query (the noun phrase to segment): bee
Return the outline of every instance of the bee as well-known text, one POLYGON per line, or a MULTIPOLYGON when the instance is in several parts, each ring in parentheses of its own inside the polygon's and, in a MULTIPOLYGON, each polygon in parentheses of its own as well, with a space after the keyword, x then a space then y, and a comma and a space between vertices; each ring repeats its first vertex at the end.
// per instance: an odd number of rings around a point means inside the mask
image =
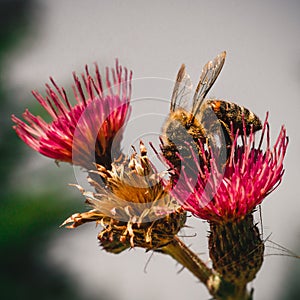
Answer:
POLYGON ((170 112, 167 120, 163 128, 162 137, 162 144, 161 148, 164 156, 176 168, 180 168, 181 161, 179 157, 191 157, 191 147, 195 149, 199 154, 200 160, 202 151, 199 147, 199 142, 204 148, 210 147, 217 157, 221 165, 225 165, 234 137, 238 129, 241 136, 245 131, 248 136, 252 130, 254 132, 260 130, 262 126, 260 119, 252 112, 248 109, 235 103, 214 99, 207 99, 205 98, 218 77, 223 67, 227 53, 224 51, 204 66, 201 74, 200 79, 193 96, 191 109, 187 109, 185 104, 188 100, 192 87, 191 81, 189 76, 186 72, 184 63, 180 68, 176 80, 171 99, 170 112))

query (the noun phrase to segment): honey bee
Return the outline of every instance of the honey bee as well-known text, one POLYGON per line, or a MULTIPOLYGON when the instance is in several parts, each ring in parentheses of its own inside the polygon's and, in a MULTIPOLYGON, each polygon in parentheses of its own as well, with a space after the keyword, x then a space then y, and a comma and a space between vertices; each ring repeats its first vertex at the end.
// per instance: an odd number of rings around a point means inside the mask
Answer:
POLYGON ((199 148, 199 141, 202 146, 210 147, 213 151, 218 150, 217 155, 221 166, 225 164, 233 141, 234 135, 239 129, 239 134, 243 134, 245 125, 245 131, 248 136, 252 129, 253 132, 260 130, 262 126, 260 119, 252 112, 248 109, 235 103, 214 99, 205 99, 209 91, 218 77, 224 64, 226 56, 225 50, 203 67, 199 82, 196 88, 193 96, 191 109, 188 111, 185 104, 192 89, 192 84, 189 76, 186 72, 184 63, 180 68, 176 80, 171 99, 170 112, 167 120, 163 128, 162 139, 162 152, 166 159, 176 168, 180 168, 180 159, 178 153, 182 157, 191 157, 191 147, 195 149, 199 154, 201 160, 201 151, 199 148))

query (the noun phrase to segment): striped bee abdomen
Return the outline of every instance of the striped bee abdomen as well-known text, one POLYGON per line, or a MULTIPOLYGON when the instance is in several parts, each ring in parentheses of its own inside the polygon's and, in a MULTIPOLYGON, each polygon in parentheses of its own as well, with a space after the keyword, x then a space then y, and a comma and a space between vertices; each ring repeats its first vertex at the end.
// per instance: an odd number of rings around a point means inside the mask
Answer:
POLYGON ((234 103, 221 100, 207 100, 204 105, 206 106, 204 110, 202 110, 203 115, 202 116, 202 122, 208 122, 207 117, 210 113, 208 111, 212 109, 218 119, 222 121, 222 125, 226 127, 230 132, 232 124, 234 133, 236 133, 239 128, 239 134, 243 134, 243 127, 245 124, 246 130, 246 134, 249 135, 252 127, 253 133, 263 128, 260 120, 253 112, 246 108, 242 106, 238 105, 234 103))

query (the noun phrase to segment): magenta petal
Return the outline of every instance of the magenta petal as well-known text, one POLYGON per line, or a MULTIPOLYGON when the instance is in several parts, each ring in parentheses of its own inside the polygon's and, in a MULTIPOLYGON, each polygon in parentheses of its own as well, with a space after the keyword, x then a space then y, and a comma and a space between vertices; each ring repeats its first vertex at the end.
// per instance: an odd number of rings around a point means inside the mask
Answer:
MULTIPOLYGON (((109 167, 111 160, 112 143, 115 147, 120 148, 120 133, 117 142, 113 140, 126 122, 130 111, 131 83, 132 73, 118 65, 117 60, 115 69, 106 71, 105 83, 102 82, 102 78, 97 65, 94 79, 90 74, 86 66, 86 73, 82 75, 82 83, 74 72, 74 80, 75 84, 73 88, 74 96, 77 102, 75 106, 71 105, 64 89, 59 87, 51 77, 52 87, 46 83, 46 90, 47 96, 45 97, 35 91, 32 92, 36 99, 52 118, 52 122, 48 124, 40 117, 32 115, 27 109, 23 115, 26 123, 13 115, 12 119, 15 124, 14 129, 19 136, 24 142, 35 150, 48 157, 61 161, 67 162, 87 168, 92 168, 95 162, 109 167), (112 75, 113 83, 109 80, 112 75)), ((115 152, 119 152, 116 148, 115 152)))
POLYGON ((171 192, 176 199, 182 204, 183 208, 198 217, 210 221, 225 222, 241 218, 252 212, 254 208, 262 202, 265 197, 269 194, 280 184, 283 174, 283 160, 285 156, 288 144, 288 139, 286 135, 286 129, 282 127, 276 142, 272 149, 270 146, 269 133, 269 125, 266 119, 264 126, 259 146, 255 146, 254 141, 254 134, 252 133, 247 137, 243 137, 243 142, 242 146, 237 144, 237 137, 232 146, 231 153, 226 163, 224 174, 221 173, 214 162, 214 157, 207 162, 200 165, 196 155, 193 155, 194 159, 194 169, 185 170, 184 167, 179 175, 183 176, 184 180, 179 180, 171 192), (193 187, 188 183, 190 175, 197 179, 193 187), (261 149, 262 142, 266 142, 266 146, 264 150, 261 149))

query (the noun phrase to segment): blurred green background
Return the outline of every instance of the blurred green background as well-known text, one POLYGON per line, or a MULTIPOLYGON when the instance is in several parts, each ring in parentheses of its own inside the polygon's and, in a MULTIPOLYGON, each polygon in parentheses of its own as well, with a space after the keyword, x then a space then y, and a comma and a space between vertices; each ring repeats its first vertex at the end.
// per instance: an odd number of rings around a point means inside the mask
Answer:
MULTIPOLYGON (((157 270, 143 275, 143 268, 147 258, 137 250, 137 256, 126 254, 119 258, 98 252, 96 237, 97 231, 93 228, 92 239, 88 240, 88 245, 82 243, 77 256, 70 255, 77 249, 68 246, 68 237, 73 236, 75 240, 81 234, 87 236, 87 232, 81 229, 73 232, 58 228, 64 219, 73 213, 85 209, 82 198, 66 184, 75 181, 71 166, 58 167, 46 158, 39 159, 37 154, 20 141, 11 127, 10 115, 14 113, 20 116, 27 106, 36 114, 44 114, 37 103, 33 101, 28 91, 26 98, 31 99, 28 103, 18 98, 23 93, 19 91, 21 83, 8 76, 10 53, 21 56, 24 51, 31 51, 30 43, 38 47, 35 40, 37 32, 43 21, 44 8, 43 1, 0 0, 0 123, 1 178, 0 225, 0 283, 1 299, 80 299, 84 300, 105 299, 163 299, 155 291, 163 286, 151 287, 151 281, 157 277, 169 282, 169 299, 179 299, 179 292, 172 288, 172 272, 177 277, 173 261, 168 262, 167 267, 163 267, 163 262, 156 258, 157 270), (53 260, 49 259, 49 250, 57 236, 63 237, 59 243, 67 242, 62 252, 52 252, 58 256, 64 252, 64 259, 70 257, 70 263, 80 267, 67 269, 68 264, 61 263, 59 258, 53 260), (91 262, 91 272, 88 267, 81 270, 78 258, 82 259, 82 266, 89 263, 87 247, 92 247, 100 261, 91 262), (122 288, 126 289, 127 283, 136 279, 140 288, 138 293, 130 284, 132 290, 122 297, 122 288), (104 264, 105 260, 115 268, 110 272, 104 264), (138 294, 144 289, 143 284, 148 286, 146 295, 138 294), (95 293, 86 293, 88 289, 95 289, 95 293), (80 282, 84 276, 86 282, 81 286, 80 282), (119 286, 120 292, 115 293, 119 286), (10 85, 5 85, 9 79, 10 85), (165 269, 170 269, 170 275, 165 269)), ((120 16, 125 10, 128 14, 127 35, 119 37, 119 43, 113 35, 104 42, 98 56, 94 55, 97 51, 84 53, 83 57, 89 56, 88 63, 97 60, 102 53, 103 61, 118 53, 134 65, 136 56, 143 58, 150 71, 138 75, 156 75, 151 63, 161 54, 161 60, 165 62, 169 71, 161 76, 172 77, 184 58, 192 60, 195 55, 181 54, 184 47, 179 43, 178 56, 175 55, 178 40, 190 41, 193 47, 206 47, 203 37, 189 35, 178 37, 175 27, 167 28, 168 20, 176 23, 171 16, 167 15, 168 5, 164 5, 161 21, 162 26, 161 36, 152 34, 153 25, 156 21, 156 10, 151 11, 152 19, 141 23, 140 29, 135 25, 133 11, 136 7, 138 17, 142 17, 147 9, 141 4, 127 6, 118 2, 115 7, 107 7, 106 15, 111 15, 112 20, 121 31, 123 22, 113 15, 117 6, 120 16), (128 46, 129 42, 135 40, 134 32, 140 31, 138 37, 145 51, 152 51, 149 39, 162 49, 156 49, 153 56, 143 56, 137 47, 122 51, 122 46, 128 46), (168 60, 169 51, 162 51, 164 43, 169 44, 169 39, 175 41, 172 47, 174 52, 171 60, 176 61, 176 65, 168 60), (113 52, 106 46, 111 41, 113 52), (164 29, 169 32, 170 36, 165 35, 164 29)), ((281 260, 285 261, 275 270, 276 274, 283 265, 279 291, 271 298, 280 300, 299 299, 300 287, 298 283, 300 276, 299 261, 282 257, 273 257, 271 262, 267 261, 268 274, 272 274, 272 263, 281 260)), ((193 278, 180 273, 182 288, 189 287, 186 292, 188 299, 201 299, 203 287, 194 282, 193 278)), ((86 14, 84 20, 72 19, 72 22, 90 23, 84 33, 85 37, 99 38, 91 29, 100 26, 109 36, 110 24, 105 24, 102 19, 88 19, 86 14)), ((85 10, 86 6, 98 3, 97 10, 106 12, 105 1, 87 1, 85 6, 76 1, 61 1, 68 4, 68 10, 61 12, 66 20, 72 18, 73 4, 77 5, 77 10, 85 10)), ((231 37, 231 32, 224 31, 217 37, 212 36, 212 40, 223 39, 217 47, 235 48, 226 41, 226 37, 231 37)), ((277 122, 282 123, 287 119, 282 103, 272 103, 277 118, 283 117, 277 122)), ((299 55, 299 27, 291 26, 296 31, 287 33, 296 39, 293 48, 299 55)), ((248 38, 245 33, 245 40, 234 39, 233 43, 237 43, 238 53, 245 51, 248 38)), ((282 216, 277 206, 278 225, 289 222, 289 217, 282 216)), ((291 238, 294 252, 299 244, 299 229, 294 229, 298 235, 291 238)), ((173 13, 180 24, 181 9, 177 2, 173 13)), ((300 135, 293 122, 287 129, 295 137, 300 135)), ((258 282, 261 289, 265 281, 271 280, 270 275, 261 275, 258 282)), ((291 145, 299 155, 299 139, 291 140, 291 145)), ((298 78, 297 90, 299 93, 299 70, 300 62, 299 57, 293 63, 298 66, 298 73, 293 76, 298 78)), ((299 112, 299 100, 293 98, 294 108, 290 105, 292 111, 299 112)), ((68 52, 67 43, 76 37, 76 32, 69 36, 67 31, 65 46, 68 52)), ((296 201, 299 193, 290 194, 287 200, 296 201)), ((48 78, 40 78, 37 74, 37 87, 48 78)), ((197 9, 205 9, 205 1, 198 3, 197 9)), ((264 53, 272 49, 262 47, 261 52, 258 45, 258 53, 264 53)), ((201 251, 206 251, 204 238, 200 245, 201 251)), ((186 20, 196 20, 195 15, 186 15, 186 20)), ((275 287, 266 285, 264 295, 275 287)), ((268 72, 273 73, 263 68, 258 71, 258 75, 268 72)), ((194 10, 191 3, 186 9, 191 14, 194 10)), ((55 53, 52 57, 43 57, 44 60, 55 60, 55 53)), ((295 209, 295 221, 298 217, 299 205, 295 209)), ((254 40, 261 28, 254 29, 254 40)), ((259 105, 257 109, 264 112, 267 108, 259 105)), ((222 31, 222 20, 218 20, 219 24, 218 30, 222 31)), ((206 62, 208 57, 202 55, 201 62, 206 62)), ((82 57, 78 61, 78 65, 84 65, 82 57)), ((54 1, 59 11, 60 1, 54 1)), ((242 17, 236 24, 243 24, 244 20, 242 17)), ((74 61, 78 51, 74 47, 74 61)), ((232 1, 232 7, 241 5, 232 1)), ((269 36, 262 33, 258 39, 269 36)), ((268 204, 266 210, 270 210, 273 204, 268 204)), ((249 90, 255 89, 250 81, 249 90)), ((77 42, 80 49, 81 42, 80 37, 77 42)), ((266 84, 262 82, 255 82, 260 86, 266 84)), ((269 29, 276 34, 277 29, 269 29)), ((160 6, 156 5, 158 15, 160 6)), ((91 49, 87 41, 86 48, 91 49)), ((282 58, 282 63, 289 59, 282 58)), ((295 163, 290 158, 290 165, 295 163)), ((247 7, 243 9, 247 15, 247 7)), ((278 36, 278 44, 282 36, 278 36)), ((211 50, 211 56, 216 54, 211 50)), ((294 117, 286 122, 292 122, 294 117)), ((212 11, 206 8, 207 13, 212 11)), ((276 22, 281 22, 279 17, 276 22)))
MULTIPOLYGON (((21 178, 17 176, 13 179, 11 175, 28 159, 25 143, 23 144, 12 129, 10 118, 11 113, 18 111, 11 93, 6 88, 2 79, 0 85, 0 109, 1 113, 0 146, 1 151, 0 160, 1 175, 0 188, 1 192, 0 211, 0 283, 1 299, 89 299, 89 297, 77 294, 68 278, 61 271, 50 266, 45 263, 43 255, 51 238, 52 231, 57 230, 60 223, 77 208, 75 204, 68 200, 72 198, 72 193, 68 194, 56 187, 59 177, 52 177, 50 187, 44 186, 41 190, 34 185, 28 189, 24 189, 20 182, 21 178)), ((3 61, 7 53, 20 45, 29 34, 33 26, 37 26, 33 21, 32 14, 33 2, 20 0, 0 1, 0 66, 1 78, 5 77, 5 71, 3 67, 3 61)), ((43 115, 44 113, 36 102, 36 107, 30 107, 37 113, 43 115)), ((42 176, 48 176, 46 170, 42 176)), ((26 177, 26 172, 20 175, 26 177)))

